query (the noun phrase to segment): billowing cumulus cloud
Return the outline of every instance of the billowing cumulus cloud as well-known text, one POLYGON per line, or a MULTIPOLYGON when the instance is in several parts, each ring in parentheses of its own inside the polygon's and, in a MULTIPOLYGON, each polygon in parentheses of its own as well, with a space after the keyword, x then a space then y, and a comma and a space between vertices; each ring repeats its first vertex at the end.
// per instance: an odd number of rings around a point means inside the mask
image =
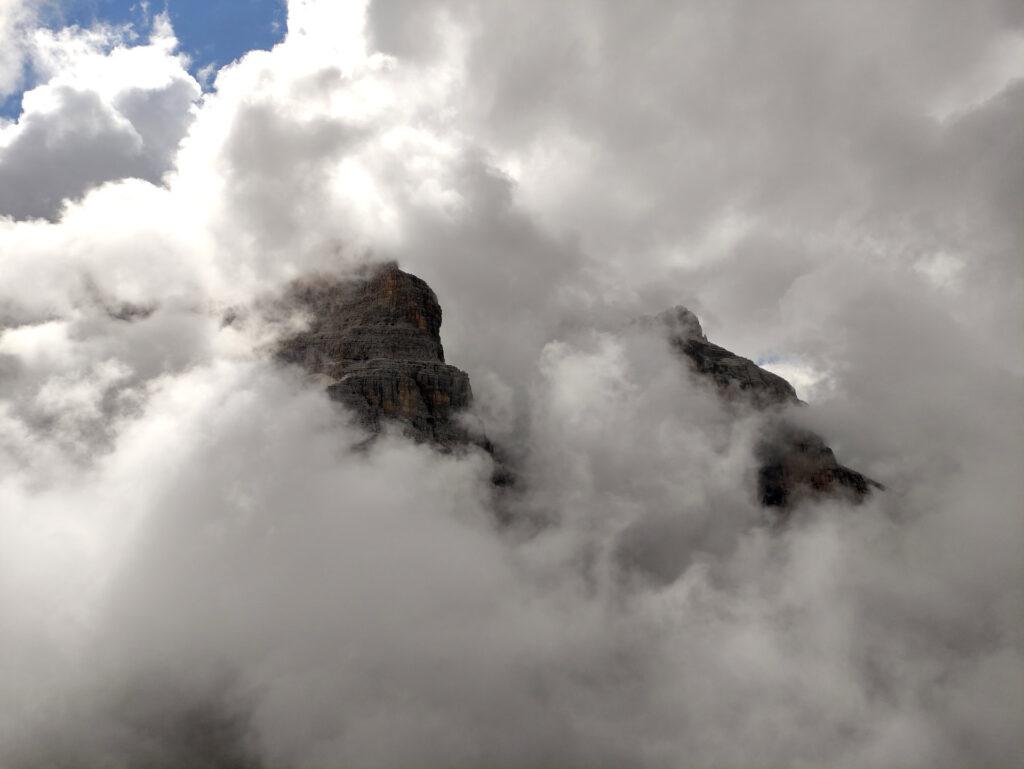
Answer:
POLYGON ((148 45, 129 45, 125 30, 102 28, 86 31, 70 28, 57 33, 40 29, 29 35, 13 33, 9 38, 27 47, 35 68, 46 82, 23 94, 23 112, 15 123, 0 127, 0 213, 19 219, 56 217, 64 201, 77 199, 86 191, 107 181, 135 177, 158 183, 170 167, 178 145, 192 119, 192 105, 199 95, 199 86, 173 52, 177 43, 164 17, 157 16, 148 45))
POLYGON ((1022 456, 1024 115, 1023 20, 1015 3, 549 3, 292 1, 285 40, 220 68, 207 95, 185 71, 165 20, 139 41, 113 29, 33 31, 30 13, 0 15, 0 32, 48 73, 3 132, 0 173, 0 764, 15 767, 645 766, 946 767, 1015 765, 1024 751, 1024 541, 1022 456), (280 329, 260 311, 296 275, 346 270, 388 258, 429 281, 443 305, 446 357, 472 376, 476 418, 515 460, 522 483, 496 516, 485 454, 443 455, 390 434, 372 443, 318 387, 268 361, 265 350, 280 329), (683 302, 699 313, 711 338, 792 376, 810 405, 792 416, 827 437, 843 460, 887 485, 866 504, 807 503, 781 528, 767 519, 751 493, 760 417, 725 406, 631 318, 683 302))

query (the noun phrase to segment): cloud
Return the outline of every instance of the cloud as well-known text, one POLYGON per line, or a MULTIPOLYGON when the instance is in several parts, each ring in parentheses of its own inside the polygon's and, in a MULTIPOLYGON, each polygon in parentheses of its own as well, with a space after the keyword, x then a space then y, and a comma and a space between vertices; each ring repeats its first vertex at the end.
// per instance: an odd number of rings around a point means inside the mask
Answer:
POLYGON ((163 766, 983 766, 1011 764, 1021 752, 1024 582, 1021 461, 1021 185, 1024 148, 1020 76, 1006 56, 1022 36, 1016 5, 657 3, 336 3, 292 2, 286 39, 218 70, 205 96, 179 62, 165 21, 141 43, 104 29, 33 33, 33 54, 49 79, 26 95, 20 121, 3 128, 0 197, 0 459, 0 763, 17 767, 136 765, 163 766), (515 525, 495 523, 485 455, 444 456, 391 435, 360 451, 363 435, 320 389, 269 363, 261 351, 277 330, 257 310, 295 276, 394 257, 438 291, 447 359, 471 373, 479 418, 517 460, 524 487, 508 501, 515 525), (784 528, 769 526, 751 493, 760 416, 724 407, 661 343, 627 321, 681 302, 698 312, 710 338, 747 356, 797 365, 819 382, 794 418, 826 436, 842 460, 887 484, 868 504, 807 503, 784 528))
POLYGON ((0 5, 0 41, 4 42, 0 50, 0 98, 6 97, 16 91, 22 82, 26 51, 24 40, 26 31, 32 27, 38 10, 39 3, 28 0, 4 0, 0 5))
POLYGON ((77 199, 86 191, 105 182, 132 177, 159 183, 164 173, 170 169, 177 146, 193 117, 192 108, 201 91, 173 51, 177 44, 164 17, 157 17, 149 44, 127 46, 123 31, 114 29, 46 31, 36 29, 28 44, 34 63, 46 81, 23 95, 23 111, 17 122, 3 127, 0 136, 0 213, 18 219, 56 217, 64 201, 77 199))

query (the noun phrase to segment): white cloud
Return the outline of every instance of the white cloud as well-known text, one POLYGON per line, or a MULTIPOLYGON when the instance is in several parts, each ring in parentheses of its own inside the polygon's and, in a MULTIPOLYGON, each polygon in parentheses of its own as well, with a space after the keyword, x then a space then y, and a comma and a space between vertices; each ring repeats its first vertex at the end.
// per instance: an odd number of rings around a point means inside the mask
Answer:
POLYGON ((22 114, 17 121, 0 129, 0 213, 19 219, 37 217, 56 218, 64 201, 77 199, 91 188, 108 181, 136 176, 157 183, 171 166, 178 145, 192 119, 192 106, 199 95, 199 87, 173 52, 177 44, 165 18, 157 17, 149 44, 129 45, 123 30, 102 28, 81 31, 75 28, 54 32, 38 28, 31 37, 29 48, 35 67, 45 81, 24 94, 22 114))
POLYGON ((17 91, 23 80, 25 59, 27 55, 25 36, 27 32, 32 26, 38 10, 39 3, 32 0, 0 0, 0 99, 17 91))

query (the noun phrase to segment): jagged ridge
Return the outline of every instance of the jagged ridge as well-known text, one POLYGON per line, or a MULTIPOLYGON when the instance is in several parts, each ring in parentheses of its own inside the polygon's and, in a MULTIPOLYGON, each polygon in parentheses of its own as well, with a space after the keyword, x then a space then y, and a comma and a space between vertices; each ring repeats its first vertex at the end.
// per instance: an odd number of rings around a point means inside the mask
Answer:
MULTIPOLYGON (((298 281, 291 286, 284 301, 305 313, 309 327, 280 341, 277 358, 303 366, 307 371, 326 380, 329 397, 346 405, 372 434, 380 430, 384 420, 398 421, 406 435, 447 452, 475 444, 495 456, 495 448, 485 436, 470 432, 455 416, 472 403, 472 391, 467 373, 446 363, 440 336, 442 311, 435 294, 423 280, 399 269, 395 262, 372 266, 348 279, 322 276, 298 281)), ((787 380, 707 340, 697 316, 682 306, 657 315, 638 319, 637 323, 666 331, 671 346, 686 360, 694 375, 711 382, 727 401, 743 403, 768 414, 766 432, 756 449, 759 462, 757 495, 764 506, 786 509, 809 494, 840 495, 858 501, 880 485, 837 461, 831 448, 817 434, 794 425, 784 417, 784 407, 802 404, 787 380)), ((493 480, 498 486, 510 483, 513 475, 497 460, 493 480)))
POLYGON ((713 382, 720 395, 728 400, 740 401, 771 414, 767 429, 756 450, 760 465, 758 473, 758 496, 763 506, 786 508, 808 494, 841 495, 860 502, 873 488, 882 488, 881 484, 837 462, 833 450, 816 433, 793 425, 780 413, 785 406, 803 405, 789 381, 758 366, 752 361, 708 341, 696 316, 685 307, 678 306, 652 319, 667 330, 669 341, 673 348, 685 357, 694 373, 713 382))

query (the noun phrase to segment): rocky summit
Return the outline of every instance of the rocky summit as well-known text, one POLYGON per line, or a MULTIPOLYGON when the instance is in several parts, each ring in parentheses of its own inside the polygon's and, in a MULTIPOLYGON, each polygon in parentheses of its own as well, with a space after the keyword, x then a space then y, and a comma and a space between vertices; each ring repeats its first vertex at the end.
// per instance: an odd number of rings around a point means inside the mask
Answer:
POLYGON ((657 316, 657 320, 668 330, 669 340, 675 350, 687 358, 697 374, 713 382, 722 398, 746 400, 758 408, 762 409, 799 403, 795 390, 785 379, 758 366, 753 362, 708 341, 696 316, 685 307, 678 306, 657 316))
MULTIPOLYGON (((513 475, 497 458, 498 452, 482 433, 469 431, 457 415, 473 401, 468 374, 446 363, 440 333, 443 312, 434 292, 422 279, 400 270, 395 262, 371 266, 348 278, 317 276, 292 283, 284 300, 286 306, 303 314, 307 327, 280 340, 276 354, 281 361, 300 365, 309 373, 324 379, 329 396, 349 408, 363 426, 375 435, 388 420, 400 426, 406 436, 447 452, 476 445, 495 457, 494 484, 511 484, 513 475)), ((766 430, 756 450, 759 463, 757 495, 764 506, 784 510, 810 495, 829 495, 860 501, 877 483, 838 462, 823 438, 786 420, 786 407, 803 405, 787 380, 707 340, 697 316, 682 306, 637 320, 638 325, 661 330, 697 379, 710 383, 724 400, 739 407, 751 407, 766 414, 766 430)))
POLYGON ((480 444, 483 440, 471 435, 453 416, 470 405, 472 393, 467 373, 446 363, 440 336, 442 311, 434 292, 422 279, 400 270, 395 263, 374 266, 349 279, 318 276, 293 283, 284 301, 307 316, 308 328, 283 339, 277 348, 278 359, 303 366, 310 373, 324 377, 330 397, 346 405, 369 431, 377 433, 386 419, 399 423, 407 436, 447 450, 472 442, 480 444))
POLYGON ((788 508, 804 497, 815 495, 841 496, 859 502, 874 488, 883 488, 880 484, 849 468, 838 463, 832 449, 814 432, 797 426, 785 418, 785 406, 803 406, 792 386, 783 378, 758 366, 753 362, 708 341, 696 316, 685 307, 679 306, 654 317, 642 320, 647 325, 659 325, 665 330, 670 344, 687 362, 696 377, 712 383, 721 397, 732 403, 750 406, 767 414, 765 433, 756 450, 760 466, 758 473, 758 496, 765 507, 788 508))

